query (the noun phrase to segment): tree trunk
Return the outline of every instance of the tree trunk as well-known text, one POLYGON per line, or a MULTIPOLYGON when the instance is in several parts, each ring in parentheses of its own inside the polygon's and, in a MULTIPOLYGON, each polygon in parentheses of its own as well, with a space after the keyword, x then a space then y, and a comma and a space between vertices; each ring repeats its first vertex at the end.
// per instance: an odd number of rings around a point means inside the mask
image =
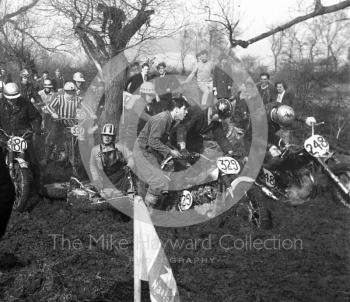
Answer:
POLYGON ((119 123, 122 111, 123 97, 123 91, 126 83, 127 77, 127 69, 128 63, 124 53, 120 53, 110 61, 104 69, 105 87, 105 107, 100 119, 99 124, 102 125, 105 123, 111 123, 115 124, 117 130, 119 127, 119 123))

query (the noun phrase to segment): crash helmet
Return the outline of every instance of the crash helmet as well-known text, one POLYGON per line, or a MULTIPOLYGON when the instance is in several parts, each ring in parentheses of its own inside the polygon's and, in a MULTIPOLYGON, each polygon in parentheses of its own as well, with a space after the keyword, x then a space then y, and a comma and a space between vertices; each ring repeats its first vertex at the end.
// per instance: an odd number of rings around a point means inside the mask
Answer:
POLYGON ((30 75, 29 71, 27 69, 23 69, 22 71, 21 69, 20 76, 21 78, 25 77, 29 77, 30 75))
POLYGON ((67 91, 74 91, 76 89, 74 84, 71 82, 66 82, 64 85, 64 90, 67 91))
POLYGON ((4 88, 3 93, 5 97, 5 98, 10 99, 16 99, 20 97, 21 96, 19 88, 17 84, 12 82, 8 83, 4 86, 4 88))
POLYGON ((104 124, 103 129, 102 127, 101 135, 106 135, 115 136, 116 132, 115 134, 115 126, 112 124, 110 123, 106 123, 108 124, 104 124))
POLYGON ((52 81, 49 79, 45 79, 43 82, 43 87, 46 88, 52 88, 53 86, 52 81))
POLYGON ((228 99, 222 98, 218 100, 219 101, 215 104, 215 108, 218 114, 220 119, 225 119, 229 118, 232 115, 233 107, 231 103, 228 99))
POLYGON ((143 83, 140 87, 140 93, 149 94, 155 94, 155 88, 153 83, 147 81, 143 83))
POLYGON ((85 82, 85 80, 83 74, 80 72, 76 72, 75 74, 74 72, 73 79, 74 81, 79 82, 85 82))
POLYGON ((295 113, 293 108, 287 105, 281 105, 277 107, 276 107, 271 110, 271 120, 276 123, 277 123, 282 126, 289 126, 295 119, 295 113))

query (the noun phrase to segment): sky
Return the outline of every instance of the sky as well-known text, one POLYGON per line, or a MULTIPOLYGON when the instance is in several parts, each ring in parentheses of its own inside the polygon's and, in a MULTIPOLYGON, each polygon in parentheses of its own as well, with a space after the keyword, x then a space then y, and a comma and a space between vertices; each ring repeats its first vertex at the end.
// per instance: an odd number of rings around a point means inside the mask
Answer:
MULTIPOLYGON (((268 30, 273 25, 280 25, 296 17, 312 11, 314 0, 267 0, 263 1, 255 0, 226 0, 233 3, 240 15, 242 34, 240 38, 247 40, 256 36, 268 30)), ((262 64, 272 66, 272 56, 270 48, 269 37, 251 45, 246 49, 236 47, 236 52, 239 56, 250 55, 259 57, 262 64)), ((182 0, 184 5, 184 13, 192 12, 188 16, 188 20, 200 26, 206 26, 207 13, 200 13, 197 7, 204 7, 206 2, 210 1, 211 8, 217 0, 197 0, 190 1, 186 0, 182 0)), ((159 46, 160 52, 167 53, 164 59, 178 61, 175 53, 179 51, 179 44, 177 40, 165 39, 155 43, 159 46)), ((322 0, 322 4, 326 6, 338 3, 341 0, 322 0)), ((194 57, 193 55, 187 59, 193 63, 194 57)), ((215 8, 213 10, 215 14, 215 8)))

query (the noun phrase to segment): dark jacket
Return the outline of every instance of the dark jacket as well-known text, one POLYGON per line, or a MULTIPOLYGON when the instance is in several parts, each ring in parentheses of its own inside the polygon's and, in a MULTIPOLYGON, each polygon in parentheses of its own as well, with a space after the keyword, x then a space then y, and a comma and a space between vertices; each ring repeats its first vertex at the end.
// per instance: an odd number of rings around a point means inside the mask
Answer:
POLYGON ((58 77, 60 78, 55 77, 52 79, 53 89, 56 93, 58 90, 59 89, 63 89, 65 82, 63 76, 58 77))
POLYGON ((135 94, 133 93, 138 94, 140 86, 141 86, 144 81, 141 73, 139 73, 132 76, 128 79, 125 87, 125 91, 127 91, 130 93, 135 94))
POLYGON ((186 142, 186 148, 191 152, 196 152, 200 153, 203 148, 203 135, 209 134, 211 132, 215 140, 220 146, 224 153, 226 153, 233 149, 225 134, 222 123, 218 121, 211 121, 209 124, 208 117, 208 111, 213 109, 209 107, 203 110, 198 106, 196 105, 189 108, 187 114, 185 118, 177 127, 176 131, 177 143, 182 142, 186 142))
POLYGON ((261 88, 261 84, 258 84, 257 87, 259 93, 265 105, 269 103, 274 102, 276 99, 276 91, 274 86, 270 83, 269 83, 268 87, 264 89, 261 88))
POLYGON ((169 155, 171 150, 169 146, 165 145, 168 143, 171 129, 173 124, 173 120, 169 111, 164 111, 150 118, 138 136, 137 141, 139 146, 142 151, 147 152, 154 154, 159 158, 165 158, 169 155))
POLYGON ((175 91, 180 85, 180 84, 176 76, 172 74, 165 74, 163 77, 159 76, 154 79, 155 89, 157 94, 161 97, 163 96, 161 95, 166 95, 175 91))
POLYGON ((217 65, 214 69, 213 76, 213 87, 216 87, 217 91, 217 98, 230 98, 232 93, 231 94, 231 89, 228 89, 228 86, 232 87, 233 83, 233 81, 230 75, 230 71, 229 70, 225 70, 221 68, 217 65))
MULTIPOLYGON (((285 105, 289 105, 289 106, 293 107, 294 103, 294 96, 291 92, 287 91, 285 91, 284 95, 283 95, 281 103, 285 105)), ((274 101, 276 102, 277 100, 278 94, 276 94, 276 97, 274 101)))
POLYGON ((31 102, 31 99, 33 99, 36 104, 42 103, 41 102, 41 98, 38 94, 37 90, 33 84, 29 82, 30 83, 25 84, 21 83, 19 84, 20 92, 21 96, 27 100, 27 101, 31 102))
POLYGON ((11 215, 13 205, 15 197, 15 192, 14 188, 13 183, 10 177, 8 168, 5 163, 4 159, 4 155, 0 146, 0 204, 0 239, 4 235, 6 230, 7 224, 11 215))
POLYGON ((121 125, 120 137, 118 138, 131 150, 133 150, 134 144, 137 137, 151 116, 159 113, 163 110, 158 102, 154 99, 151 104, 147 104, 145 100, 141 96, 135 103, 131 109, 124 109, 122 119, 125 121, 121 125))
POLYGON ((40 112, 35 108, 33 104, 20 97, 12 104, 7 101, 0 102, 0 127, 5 130, 8 134, 21 135, 27 130, 32 130, 36 133, 40 133, 40 129, 42 118, 40 112))

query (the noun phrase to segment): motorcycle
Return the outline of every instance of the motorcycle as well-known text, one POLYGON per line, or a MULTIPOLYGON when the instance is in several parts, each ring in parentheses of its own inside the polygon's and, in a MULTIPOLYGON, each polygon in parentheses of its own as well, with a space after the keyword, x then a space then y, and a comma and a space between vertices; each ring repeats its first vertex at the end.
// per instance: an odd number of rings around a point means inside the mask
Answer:
POLYGON ((62 140, 54 144, 52 151, 50 152, 49 159, 51 161, 61 163, 70 164, 72 168, 73 176, 79 176, 80 174, 79 170, 80 164, 80 160, 79 153, 77 145, 79 140, 84 140, 85 129, 80 123, 80 118, 60 118, 58 119, 54 119, 54 121, 64 123, 65 127, 63 133, 63 142, 62 140))
MULTIPOLYGON (((303 203, 317 194, 319 174, 325 175, 331 182, 331 189, 335 200, 343 204, 345 207, 350 208, 350 163, 343 163, 337 159, 335 152, 330 151, 330 146, 327 140, 322 136, 315 133, 315 126, 325 123, 312 124, 312 135, 305 140, 303 146, 297 145, 286 145, 273 160, 276 164, 263 166, 254 184, 265 196, 273 200, 278 201, 288 202, 295 206, 303 203)), ((250 200, 254 200, 253 194, 247 193, 250 200)))
POLYGON ((4 130, 0 128, 0 131, 5 138, 3 142, 6 143, 6 154, 5 161, 8 167, 10 175, 15 187, 15 192, 16 194, 13 209, 22 212, 27 211, 30 205, 28 204, 29 196, 31 191, 31 187, 32 177, 29 167, 29 163, 26 159, 25 152, 28 146, 26 140, 32 138, 30 137, 34 134, 30 131, 26 131, 22 136, 8 135, 4 130))
MULTIPOLYGON (((201 205, 205 212, 206 208, 213 207, 216 201, 223 197, 226 191, 230 187, 232 179, 236 177, 241 170, 241 165, 237 160, 230 156, 224 156, 216 158, 210 158, 202 154, 194 153, 190 153, 185 159, 187 162, 187 167, 191 167, 197 162, 199 158, 203 159, 205 163, 201 167, 205 166, 209 168, 200 171, 200 173, 192 172, 185 178, 183 189, 176 191, 169 191, 161 203, 166 205, 165 210, 175 205, 176 210, 183 212, 193 209, 201 212, 201 205)), ((173 157, 170 156, 162 162, 161 169, 169 172, 173 171, 174 161, 173 157)))

